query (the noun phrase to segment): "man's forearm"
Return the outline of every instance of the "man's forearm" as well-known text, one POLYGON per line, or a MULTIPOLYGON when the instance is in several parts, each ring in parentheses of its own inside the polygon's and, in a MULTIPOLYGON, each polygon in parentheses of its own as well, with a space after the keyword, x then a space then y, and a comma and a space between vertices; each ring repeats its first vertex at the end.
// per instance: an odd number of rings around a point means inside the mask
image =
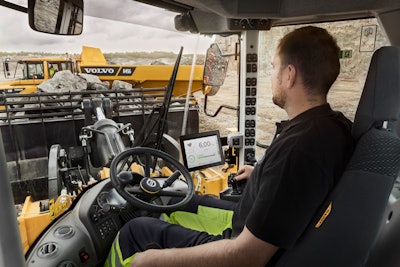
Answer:
POLYGON ((187 248, 164 249, 156 250, 149 250, 138 254, 132 263, 132 267, 215 267, 241 267, 245 266, 260 267, 264 266, 276 251, 278 248, 253 236, 245 226, 244 232, 235 239, 229 239, 221 240, 187 248))
POLYGON ((138 254, 133 262, 133 267, 144 267, 148 266, 155 267, 186 267, 190 266, 203 267, 210 267, 215 266, 222 267, 226 266, 228 267, 243 266, 247 265, 239 264, 237 255, 240 251, 235 251, 235 248, 233 240, 221 240, 193 247, 180 249, 171 249, 149 250, 138 254), (232 256, 236 254, 236 257, 232 256), (148 262, 151 265, 147 265, 148 262), (151 260, 151 263, 148 261, 151 260))

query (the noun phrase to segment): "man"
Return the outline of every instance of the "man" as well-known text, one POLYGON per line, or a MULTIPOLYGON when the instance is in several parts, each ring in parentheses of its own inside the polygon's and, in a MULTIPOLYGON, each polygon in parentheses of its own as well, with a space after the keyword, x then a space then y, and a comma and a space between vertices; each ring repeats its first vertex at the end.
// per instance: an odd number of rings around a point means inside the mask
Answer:
POLYGON ((279 125, 276 137, 266 151, 264 157, 255 167, 245 166, 239 170, 236 179, 249 179, 245 191, 234 212, 231 231, 227 230, 218 235, 211 235, 205 232, 195 231, 154 219, 139 218, 128 223, 121 231, 117 242, 122 252, 122 261, 128 258, 134 267, 219 266, 239 267, 248 266, 273 266, 283 252, 292 248, 307 226, 322 203, 341 175, 352 153, 354 144, 351 135, 351 124, 341 113, 332 111, 327 101, 327 93, 339 74, 339 49, 333 37, 324 29, 310 26, 295 30, 284 37, 279 43, 272 64, 274 70, 271 78, 273 102, 286 111, 289 120, 279 125))
POLYGON ((55 70, 52 64, 49 69, 49 75, 51 79, 54 75, 56 71, 55 70))

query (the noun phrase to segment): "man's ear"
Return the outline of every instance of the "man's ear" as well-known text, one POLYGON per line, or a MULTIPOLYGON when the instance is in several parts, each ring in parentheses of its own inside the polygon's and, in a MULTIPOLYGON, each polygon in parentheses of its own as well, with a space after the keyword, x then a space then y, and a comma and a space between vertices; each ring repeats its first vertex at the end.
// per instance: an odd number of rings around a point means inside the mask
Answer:
POLYGON ((297 77, 297 71, 295 66, 291 64, 290 63, 287 67, 287 74, 286 79, 287 77, 286 83, 287 81, 287 86, 288 88, 292 88, 294 85, 296 81, 297 77))

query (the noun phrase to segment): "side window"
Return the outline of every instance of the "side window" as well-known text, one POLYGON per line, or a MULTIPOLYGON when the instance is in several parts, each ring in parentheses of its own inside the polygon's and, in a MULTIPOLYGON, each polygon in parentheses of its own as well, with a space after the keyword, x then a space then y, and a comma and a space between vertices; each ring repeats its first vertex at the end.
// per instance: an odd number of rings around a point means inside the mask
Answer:
POLYGON ((61 67, 61 70, 71 70, 69 71, 74 72, 72 65, 72 63, 68 61, 66 62, 64 62, 60 63, 61 67))
MULTIPOLYGON (((373 52, 381 47, 390 44, 376 18, 358 20, 330 22, 313 25, 327 29, 335 37, 340 48, 340 57, 341 71, 336 81, 333 85, 328 95, 328 100, 334 109, 341 111, 350 119, 354 119, 356 109, 364 84, 373 52)), ((271 62, 277 46, 281 38, 290 31, 306 25, 276 26, 269 31, 260 32, 259 43, 259 71, 257 101, 256 139, 258 144, 256 152, 258 159, 263 155, 264 147, 269 145, 275 134, 275 122, 288 119, 285 111, 272 104, 271 85, 270 79, 272 72, 271 62)), ((228 75, 218 92, 208 103, 208 110, 217 110, 219 103, 229 103, 233 105, 237 104, 237 91, 232 90, 238 86, 238 62, 231 56, 228 67, 228 75)), ((234 112, 226 111, 218 115, 220 119, 218 125, 212 127, 220 129, 221 135, 227 135, 230 128, 237 125, 234 112)), ((216 41, 223 51, 233 51, 235 40, 234 36, 224 37, 217 36, 216 41)), ((202 131, 209 130, 203 127, 202 131)))
POLYGON ((76 71, 74 67, 74 66, 73 62, 69 61, 62 64, 64 65, 62 66, 66 66, 62 68, 65 70, 69 70, 73 73, 77 72, 76 71))
POLYGON ((61 68, 61 70, 67 70, 70 68, 67 67, 67 63, 66 62, 62 62, 61 64, 60 62, 61 68))
MULTIPOLYGON (((341 50, 339 55, 340 59, 341 69, 339 76, 333 85, 328 96, 328 100, 334 108, 343 112, 349 119, 354 120, 355 112, 364 84, 373 52, 381 47, 390 44, 376 19, 375 18, 366 19, 346 21, 341 21, 313 24, 313 25, 324 28, 335 37, 341 50)), ((261 66, 266 82, 269 83, 269 77, 271 73, 270 62, 276 47, 280 39, 287 33, 295 29, 307 25, 293 25, 295 26, 278 27, 274 28, 267 32, 263 33, 262 37, 264 40, 262 46, 265 56, 261 56, 261 66)), ((282 112, 282 120, 287 115, 282 112)), ((261 119, 261 124, 265 121, 261 119)))

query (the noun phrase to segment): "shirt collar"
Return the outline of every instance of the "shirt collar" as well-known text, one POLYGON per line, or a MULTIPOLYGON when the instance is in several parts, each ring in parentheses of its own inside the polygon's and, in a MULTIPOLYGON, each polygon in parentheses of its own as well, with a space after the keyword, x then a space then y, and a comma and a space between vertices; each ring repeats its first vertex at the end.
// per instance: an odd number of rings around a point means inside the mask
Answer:
POLYGON ((298 124, 300 124, 308 121, 315 118, 327 116, 333 112, 329 103, 324 104, 307 110, 301 113, 291 120, 286 120, 276 123, 277 129, 275 137, 276 137, 284 130, 286 130, 298 124))

